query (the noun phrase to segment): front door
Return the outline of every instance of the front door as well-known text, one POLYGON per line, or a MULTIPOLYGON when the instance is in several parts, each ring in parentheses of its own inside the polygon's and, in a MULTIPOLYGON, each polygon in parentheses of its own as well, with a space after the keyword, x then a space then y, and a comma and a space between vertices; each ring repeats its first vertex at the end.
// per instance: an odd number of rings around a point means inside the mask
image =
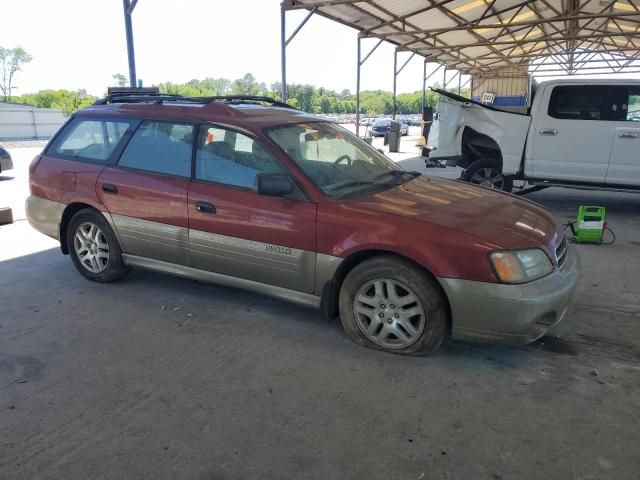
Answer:
POLYGON ((193 143, 193 126, 181 123, 144 121, 134 134, 116 166, 106 168, 99 176, 96 187, 97 194, 112 216, 120 242, 125 253, 188 266, 188 220, 187 201, 191 170, 191 162, 193 143))
POLYGON ((619 86, 615 88, 619 99, 616 103, 619 115, 615 125, 615 129, 611 159, 606 178, 606 184, 621 186, 640 186, 640 86, 619 86))
POLYGON ((189 244, 192 267, 312 294, 314 287, 316 255, 316 205, 303 198, 285 198, 265 196, 253 191, 256 173, 286 173, 284 167, 258 141, 247 135, 230 129, 201 125, 196 156, 195 177, 190 186, 188 202, 189 216, 189 244))
POLYGON ((607 172, 612 147, 614 131, 614 123, 608 120, 611 113, 610 88, 605 85, 560 85, 544 91, 541 105, 548 105, 548 108, 537 112, 537 120, 530 135, 533 145, 530 176, 538 179, 597 183, 604 183, 607 172))

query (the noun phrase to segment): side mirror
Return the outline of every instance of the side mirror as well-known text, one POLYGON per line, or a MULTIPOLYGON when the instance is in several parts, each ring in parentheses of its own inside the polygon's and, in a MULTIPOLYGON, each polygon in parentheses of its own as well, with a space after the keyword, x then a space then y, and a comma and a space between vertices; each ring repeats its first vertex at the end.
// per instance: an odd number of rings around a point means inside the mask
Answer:
POLYGON ((281 197, 289 194, 293 192, 293 184, 291 180, 287 175, 271 173, 261 173, 256 175, 254 189, 258 193, 264 195, 281 197))

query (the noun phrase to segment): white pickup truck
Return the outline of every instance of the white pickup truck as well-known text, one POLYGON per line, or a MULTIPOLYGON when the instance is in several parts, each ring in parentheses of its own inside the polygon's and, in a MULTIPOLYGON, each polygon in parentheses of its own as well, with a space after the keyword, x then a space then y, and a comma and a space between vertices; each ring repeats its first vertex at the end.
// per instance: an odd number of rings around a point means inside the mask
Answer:
POLYGON ((514 180, 525 181, 538 188, 549 186, 630 191, 640 191, 640 80, 557 80, 540 83, 537 87, 528 113, 507 112, 440 90, 440 97, 427 143, 430 148, 429 159, 445 161, 447 165, 457 165, 464 169, 461 178, 466 181, 504 190, 511 191, 514 180))

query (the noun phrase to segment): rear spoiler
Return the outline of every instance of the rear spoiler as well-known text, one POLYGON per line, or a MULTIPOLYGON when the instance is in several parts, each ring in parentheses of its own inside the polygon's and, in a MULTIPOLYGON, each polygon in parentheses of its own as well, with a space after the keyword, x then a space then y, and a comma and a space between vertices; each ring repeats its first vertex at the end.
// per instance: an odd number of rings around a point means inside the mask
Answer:
POLYGON ((490 110, 505 113, 528 116, 526 113, 508 111, 493 107, 471 99, 452 93, 448 91, 437 88, 429 87, 429 89, 441 95, 445 96, 461 103, 467 103, 477 105, 490 110))

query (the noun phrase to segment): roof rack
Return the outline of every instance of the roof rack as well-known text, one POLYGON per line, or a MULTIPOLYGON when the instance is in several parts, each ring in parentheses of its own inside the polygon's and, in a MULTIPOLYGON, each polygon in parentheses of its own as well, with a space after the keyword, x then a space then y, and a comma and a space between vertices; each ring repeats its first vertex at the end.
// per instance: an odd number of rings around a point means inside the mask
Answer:
POLYGON ((278 101, 270 97, 262 96, 239 95, 200 97, 188 97, 177 94, 170 94, 148 93, 144 93, 114 93, 95 101, 93 105, 102 105, 118 103, 144 103, 163 104, 169 102, 189 103, 200 104, 209 104, 213 102, 223 102, 227 104, 246 104, 267 103, 273 106, 298 110, 291 105, 283 102, 278 101))

